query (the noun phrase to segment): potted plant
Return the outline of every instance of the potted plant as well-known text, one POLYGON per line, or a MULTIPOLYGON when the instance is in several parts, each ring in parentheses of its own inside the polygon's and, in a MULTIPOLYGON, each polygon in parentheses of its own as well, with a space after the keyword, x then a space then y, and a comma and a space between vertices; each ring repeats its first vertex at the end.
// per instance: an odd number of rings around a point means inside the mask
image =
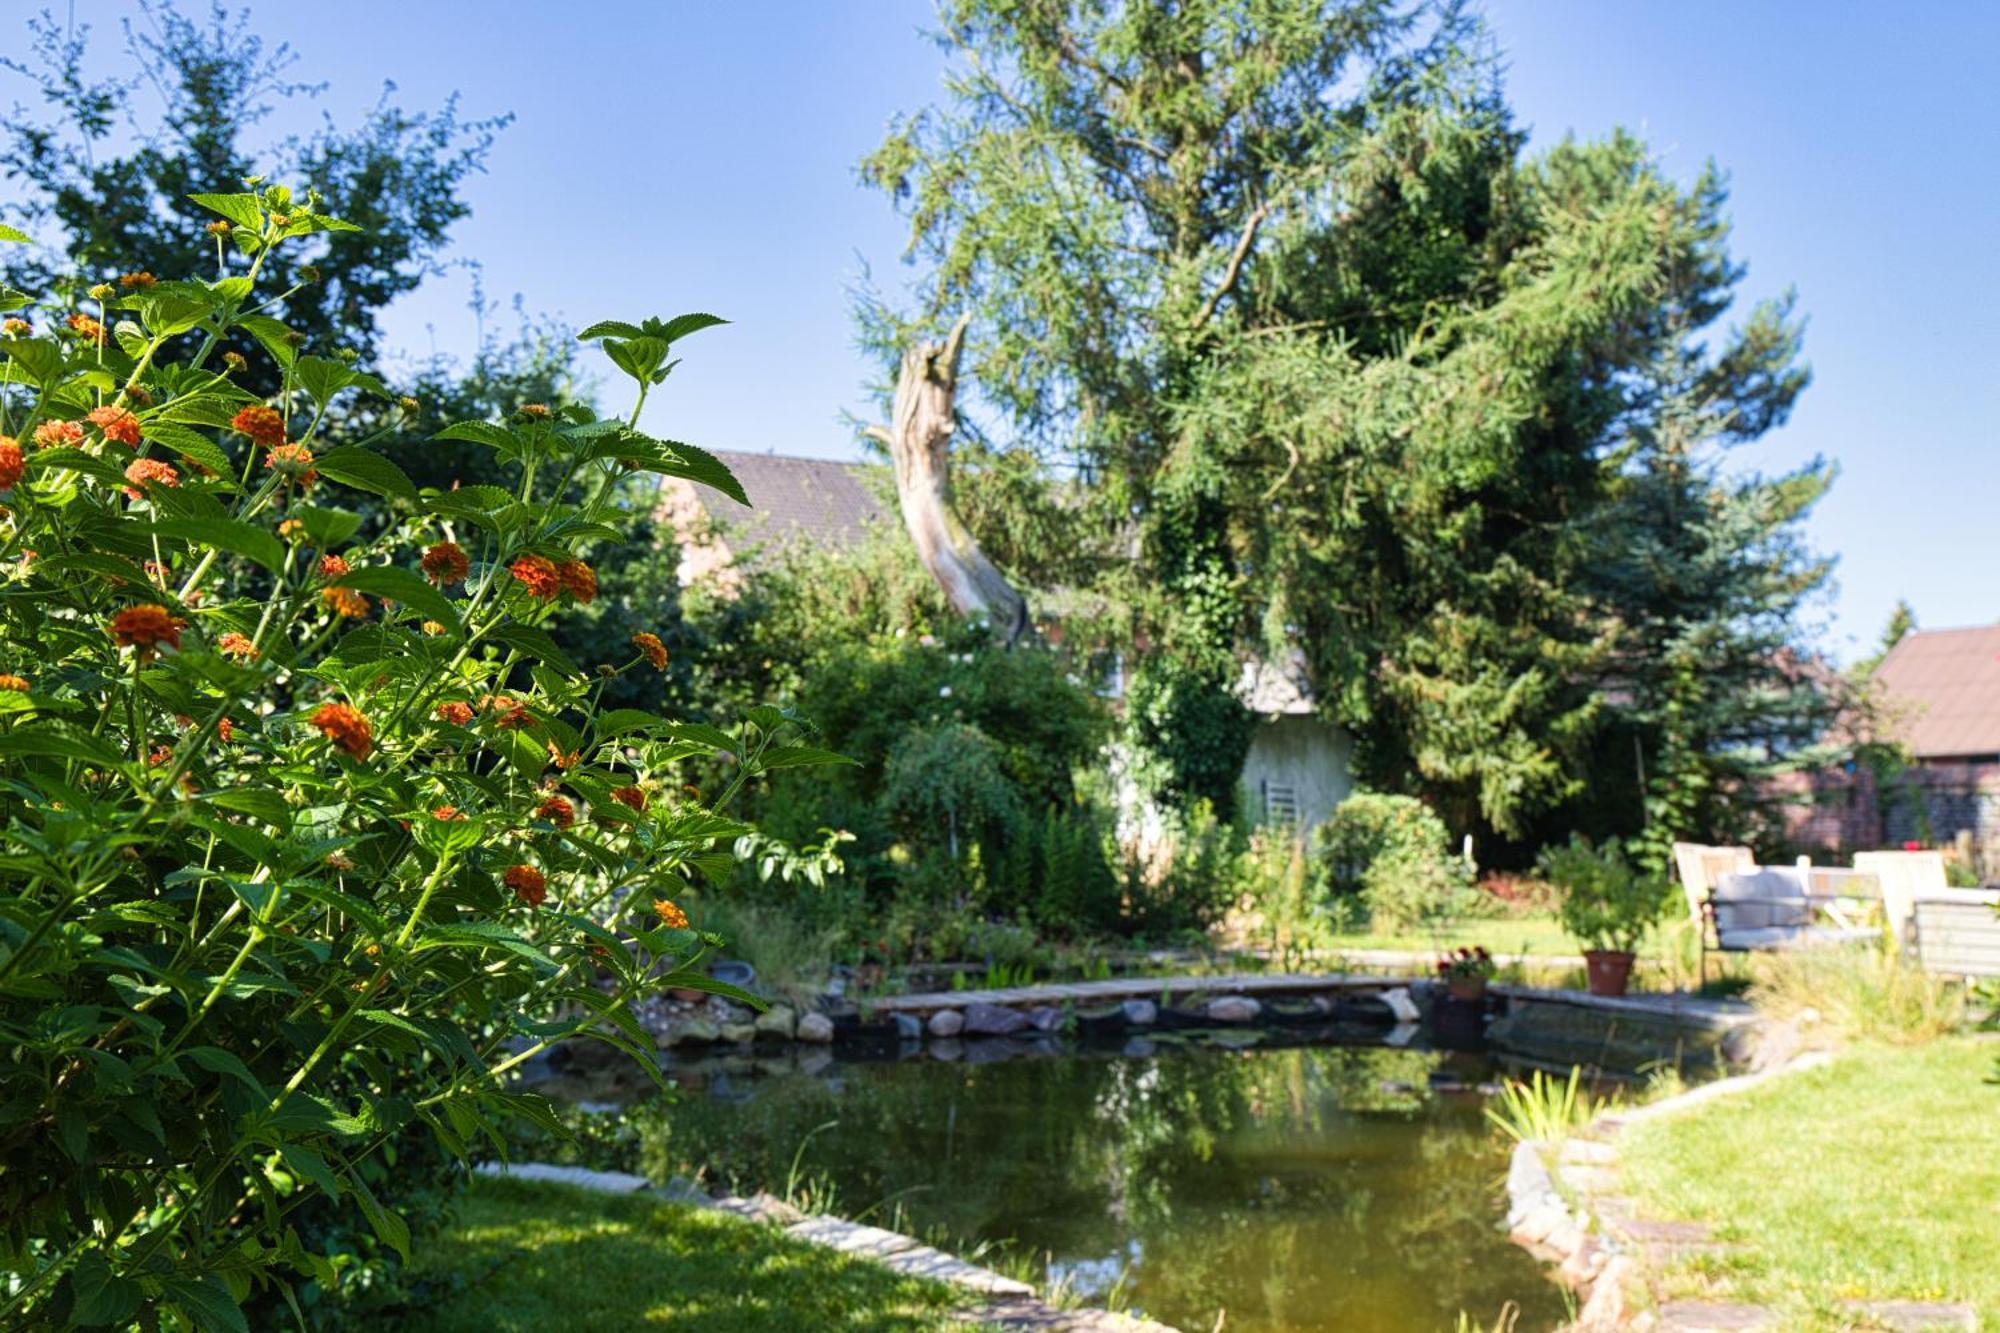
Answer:
POLYGON ((1583 946, 1590 994, 1616 997, 1626 992, 1637 948, 1650 928, 1664 916, 1670 902, 1671 884, 1663 877, 1631 864, 1615 841, 1595 846, 1586 838, 1574 834, 1568 844, 1545 849, 1538 861, 1541 874, 1561 891, 1560 921, 1566 931, 1583 946))
POLYGON ((1477 1001, 1483 999, 1489 982, 1497 968, 1489 951, 1482 946, 1458 948, 1436 961, 1437 971, 1452 998, 1462 1001, 1477 1001))

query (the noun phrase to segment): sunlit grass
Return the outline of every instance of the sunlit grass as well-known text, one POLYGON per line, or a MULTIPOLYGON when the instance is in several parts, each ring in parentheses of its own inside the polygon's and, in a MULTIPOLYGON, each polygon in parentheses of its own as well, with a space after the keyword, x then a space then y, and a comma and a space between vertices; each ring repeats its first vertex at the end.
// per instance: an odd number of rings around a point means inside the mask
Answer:
POLYGON ((1733 1248, 1669 1271, 1669 1294, 1699 1294, 1771 1304, 1793 1328, 1851 1328, 1854 1315, 1843 1300, 1963 1300, 1982 1312, 1984 1330, 2000 1328, 2000 1089, 1991 1082, 1997 1046, 1973 1037, 1955 1037, 1917 1048, 1857 1047, 1824 1068, 1793 1074, 1742 1095, 1627 1128, 1621 1140, 1626 1186, 1645 1208, 1661 1217, 1707 1222, 1733 1248))
POLYGON ((457 1223, 418 1255, 419 1300, 376 1327, 451 1333, 548 1333, 552 1330, 628 1329, 656 1323, 726 1333, 781 1329, 888 1330, 898 1333, 964 1333, 970 1326, 948 1317, 957 1295, 941 1284, 902 1277, 885 1268, 791 1240, 772 1229, 720 1214, 641 1197, 601 1195, 549 1184, 482 1179, 468 1193, 457 1223))

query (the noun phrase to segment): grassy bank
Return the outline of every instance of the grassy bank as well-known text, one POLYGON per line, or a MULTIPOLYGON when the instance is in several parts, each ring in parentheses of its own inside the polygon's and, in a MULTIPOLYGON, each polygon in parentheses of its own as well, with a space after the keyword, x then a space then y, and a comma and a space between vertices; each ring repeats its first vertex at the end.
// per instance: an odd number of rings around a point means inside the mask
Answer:
POLYGON ((1848 1300, 1946 1300, 1968 1302, 1981 1313, 1985 1330, 2000 1330, 2000 1267, 1993 1254, 2000 1237, 2000 1089, 1990 1081, 2000 1046, 1964 1035, 1915 1047, 1859 1046, 1830 1064, 1682 1114, 1633 1125, 1621 1139, 1626 1186, 1653 1216, 1706 1222, 1731 1249, 1668 1269, 1667 1294, 1759 1302, 1779 1311, 1789 1327, 1831 1329, 1855 1326, 1848 1300))
POLYGON ((886 1268, 792 1241, 773 1229, 721 1214, 641 1197, 601 1195, 554 1185, 482 1179, 470 1190, 455 1225, 425 1248, 417 1261, 422 1300, 377 1327, 433 1333, 542 1333, 552 1330, 623 1330, 666 1322, 715 1333, 780 1329, 889 1330, 895 1333, 963 1333, 970 1326, 948 1317, 959 1296, 943 1284, 900 1277, 886 1268))

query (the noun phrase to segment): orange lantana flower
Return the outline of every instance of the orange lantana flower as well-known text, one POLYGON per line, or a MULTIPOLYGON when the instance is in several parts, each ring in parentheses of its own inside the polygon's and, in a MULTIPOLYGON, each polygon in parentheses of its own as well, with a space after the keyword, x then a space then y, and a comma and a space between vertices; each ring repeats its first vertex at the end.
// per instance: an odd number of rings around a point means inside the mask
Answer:
POLYGON ((74 447, 80 446, 84 441, 86 433, 82 425, 75 421, 48 421, 37 426, 33 438, 37 446, 45 448, 61 446, 74 447))
POLYGON ((265 460, 265 466, 275 472, 287 482, 295 482, 303 488, 308 487, 319 477, 313 468, 314 456, 311 450, 301 444, 280 444, 271 448, 265 460))
POLYGON ((351 572, 351 566, 345 558, 332 554, 322 554, 317 565, 320 573, 326 578, 340 578, 351 572))
POLYGON ((475 713, 469 704, 461 701, 453 701, 440 704, 436 711, 440 719, 453 725, 462 726, 468 725, 473 719, 475 713))
POLYGON ((369 615, 369 605, 365 596, 356 590, 340 586, 324 588, 321 592, 321 598, 338 617, 360 619, 369 615))
POLYGON ((106 405, 94 409, 86 414, 86 420, 97 426, 107 440, 114 441, 136 449, 141 441, 141 425, 137 417, 127 410, 116 406, 106 405))
POLYGON ((83 337, 96 342, 102 342, 105 335, 105 329, 99 321, 87 315, 74 313, 67 317, 68 327, 83 337))
POLYGON ((231 631, 221 635, 217 642, 218 649, 226 655, 239 657, 253 661, 261 655, 260 651, 249 638, 239 632, 231 631))
POLYGON ((155 605, 140 605, 123 609, 113 616, 106 629, 119 647, 136 647, 142 660, 148 660, 162 643, 178 651, 181 632, 186 626, 186 622, 173 615, 167 608, 155 605))
POLYGON ((517 899, 531 906, 538 906, 546 899, 546 877, 538 868, 524 864, 509 866, 502 874, 502 882, 514 892, 517 899))
POLYGON ((0 691, 10 691, 22 693, 27 693, 31 687, 29 680, 21 676, 7 673, 0 673, 0 691))
POLYGON ((17 441, 12 437, 0 435, 0 491, 9 490, 19 482, 25 471, 25 460, 17 441))
POLYGON ((426 576, 435 584, 442 586, 464 580, 469 570, 469 560, 463 549, 456 542, 444 541, 431 546, 424 551, 420 559, 420 565, 426 576))
POLYGON ((653 902, 653 909, 660 918, 664 926, 670 929, 688 929, 690 924, 686 913, 670 899, 658 899, 653 902))
POLYGON ((581 603, 587 604, 594 600, 597 590, 597 578, 591 567, 581 560, 572 559, 561 562, 556 568, 556 574, 562 588, 581 603))
POLYGON ((538 555, 528 554, 519 557, 510 565, 509 572, 531 595, 544 600, 554 599, 562 590, 563 584, 556 566, 550 560, 538 555))
POLYGON ((149 484, 155 484, 169 488, 178 488, 180 481, 179 475, 171 465, 156 459, 143 458, 136 460, 125 469, 124 475, 131 484, 122 488, 127 497, 136 501, 143 498, 142 488, 149 484))
POLYGON ((321 731, 329 740, 358 760, 366 760, 372 752, 372 732, 369 722, 358 710, 344 703, 333 702, 321 705, 311 717, 310 724, 321 731))
POLYGON ((505 694, 488 694, 480 700, 480 711, 488 713, 495 727, 501 729, 519 729, 535 726, 535 719, 527 711, 525 703, 505 694))
POLYGON ((545 799, 536 807, 535 816, 562 829, 568 829, 574 824, 575 818, 574 806, 568 799, 559 795, 551 795, 545 799))
POLYGON ((668 663, 668 652, 661 640, 654 634, 647 632, 641 632, 631 635, 631 641, 640 651, 656 670, 664 672, 668 663))
POLYGON ((640 786, 622 786, 612 790, 610 796, 615 801, 638 813, 642 813, 647 809, 648 800, 645 791, 640 786))
POLYGON ((261 404, 241 408, 231 419, 231 428, 248 437, 256 444, 268 447, 274 447, 285 443, 286 433, 284 418, 276 409, 261 404))
POLYGON ((455 806, 448 804, 442 804, 431 811, 433 818, 440 821, 447 822, 466 819, 466 815, 455 806))

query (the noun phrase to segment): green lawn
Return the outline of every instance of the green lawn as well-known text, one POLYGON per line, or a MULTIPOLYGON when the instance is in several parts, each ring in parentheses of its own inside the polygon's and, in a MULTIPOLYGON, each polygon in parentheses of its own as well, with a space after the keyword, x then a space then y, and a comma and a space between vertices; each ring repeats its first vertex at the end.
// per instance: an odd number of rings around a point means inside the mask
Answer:
POLYGON ((1643 1207, 1658 1217, 1704 1221, 1735 1249, 1669 1270, 1668 1295, 1742 1299, 1771 1305, 1793 1328, 1828 1329, 1854 1327, 1843 1299, 1968 1301, 1982 1314, 1984 1330, 2000 1330, 2000 1087, 1991 1083, 2000 1043, 1956 1036, 1919 1047, 1865 1046, 1851 1049, 1827 1067, 1783 1077, 1763 1087, 1680 1114, 1634 1124, 1621 1138, 1626 1186, 1643 1207))
POLYGON ((421 1251, 414 1276, 425 1283, 418 1306, 378 1325, 385 1329, 477 1333, 550 1333, 554 1330, 623 1330, 657 1323, 702 1333, 746 1333, 778 1329, 883 1330, 895 1333, 965 1333, 969 1326, 947 1317, 961 1299, 943 1284, 900 1277, 885 1268, 793 1241, 775 1230, 721 1214, 641 1197, 601 1195, 554 1185, 481 1179, 464 1200, 457 1224, 421 1251))

